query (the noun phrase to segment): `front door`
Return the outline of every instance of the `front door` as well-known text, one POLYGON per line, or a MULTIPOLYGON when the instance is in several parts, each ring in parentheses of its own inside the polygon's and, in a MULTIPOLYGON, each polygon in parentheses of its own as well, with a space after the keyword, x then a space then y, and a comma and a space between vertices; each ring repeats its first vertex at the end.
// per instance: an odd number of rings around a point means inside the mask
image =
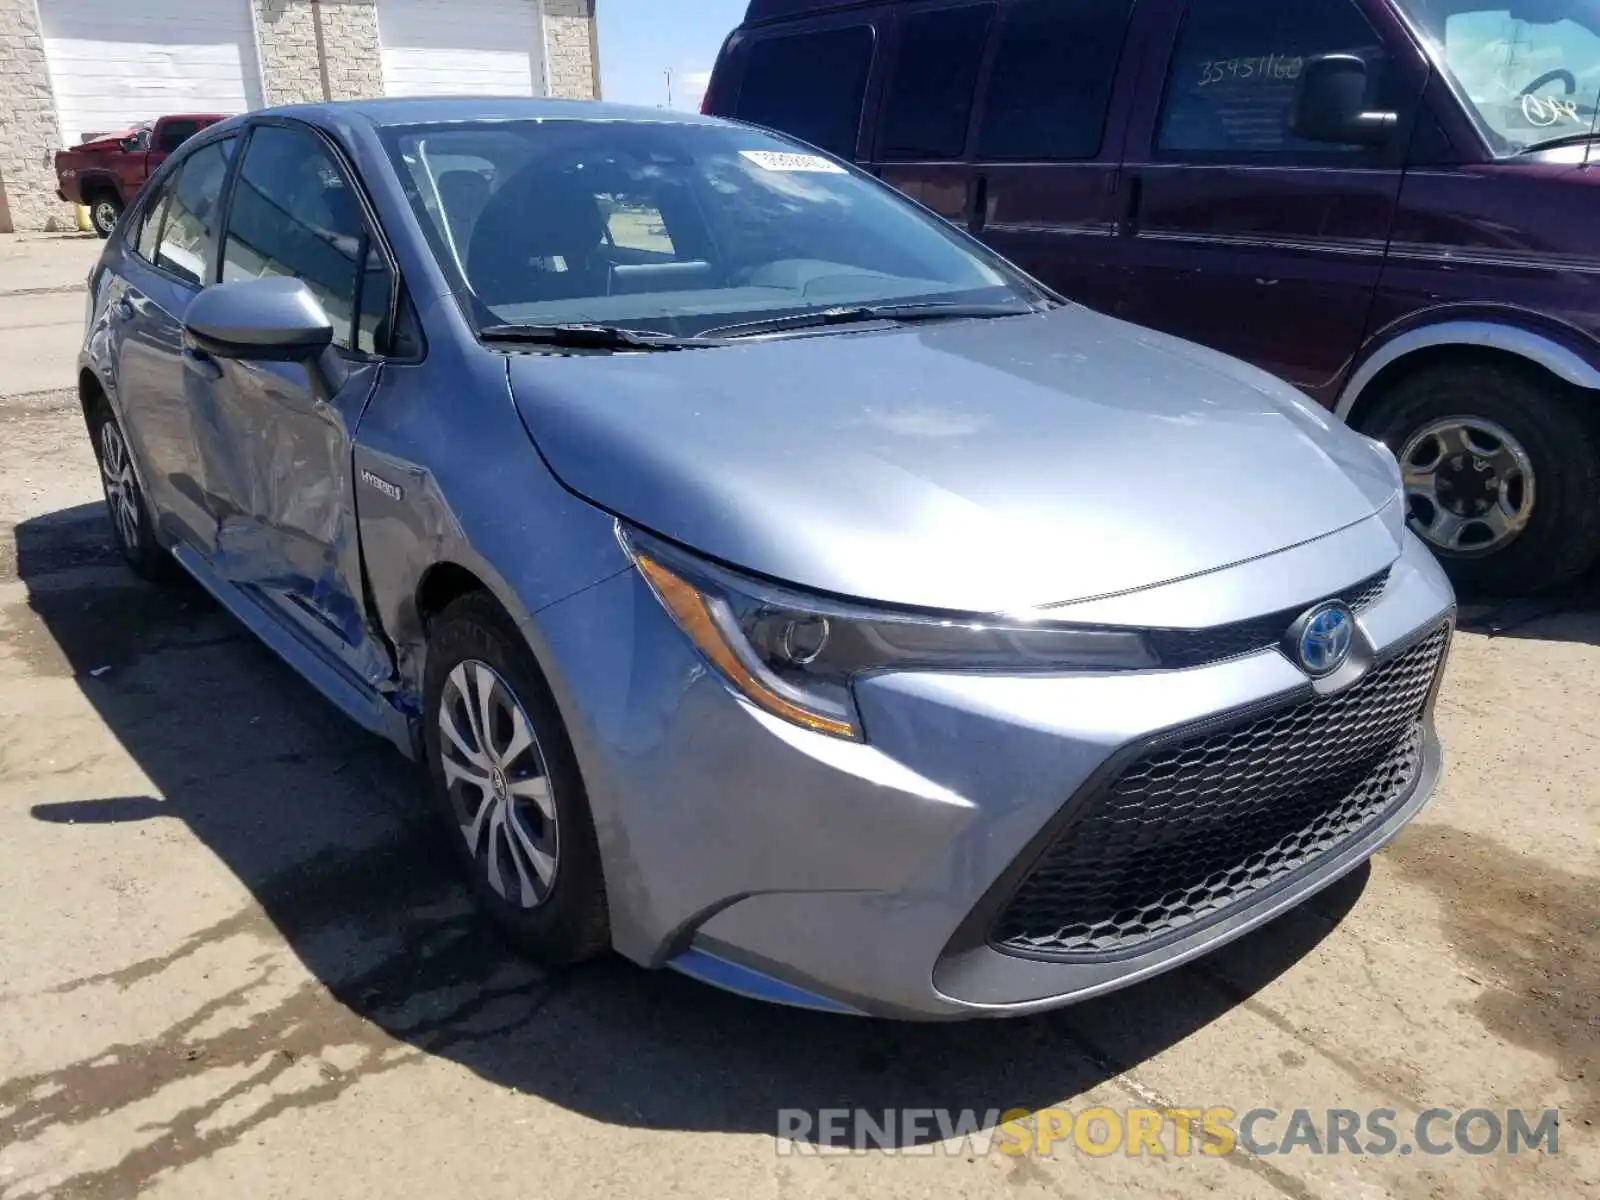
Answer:
POLYGON ((1427 76, 1421 53, 1393 26, 1377 29, 1355 0, 1191 0, 1171 6, 1165 86, 1143 88, 1145 100, 1130 137, 1123 187, 1132 260, 1127 313, 1135 321, 1214 347, 1263 367, 1330 405, 1362 340, 1383 265, 1402 179, 1407 129, 1427 76), (1375 147, 1329 145, 1299 139, 1288 128, 1300 73, 1310 57, 1333 53, 1358 55, 1368 66, 1368 107, 1399 111, 1401 119, 1388 144, 1375 147))
POLYGON ((214 383, 184 347, 182 319, 191 299, 213 277, 220 231, 222 193, 237 139, 229 138, 199 147, 165 179, 159 191, 141 208, 123 246, 123 264, 107 299, 111 352, 116 360, 117 401, 124 416, 123 424, 157 520, 166 539, 183 541, 209 557, 214 547, 217 524, 198 425, 215 406, 214 383))
POLYGON ((223 400, 209 452, 227 481, 215 563, 220 576, 251 588, 284 617, 374 687, 392 676, 392 660, 365 607, 352 461, 354 433, 383 367, 376 353, 392 308, 395 276, 372 235, 357 192, 321 136, 303 125, 263 124, 252 131, 234 187, 222 250, 223 283, 272 276, 294 276, 309 285, 333 320, 336 348, 323 363, 307 365, 211 360, 223 400))

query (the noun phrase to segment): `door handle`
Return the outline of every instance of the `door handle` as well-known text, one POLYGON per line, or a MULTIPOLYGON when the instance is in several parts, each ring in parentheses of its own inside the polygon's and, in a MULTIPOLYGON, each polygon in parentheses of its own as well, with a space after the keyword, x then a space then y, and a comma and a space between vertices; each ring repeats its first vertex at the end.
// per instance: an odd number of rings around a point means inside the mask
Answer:
POLYGON ((989 181, 986 174, 977 174, 974 179, 971 196, 971 210, 969 220, 969 231, 975 234, 981 232, 987 224, 989 199, 989 181))
POLYGON ((136 310, 134 305, 125 294, 121 294, 111 305, 113 315, 124 320, 131 320, 136 314, 136 310))
POLYGON ((208 382, 216 382, 222 378, 222 369, 210 355, 194 347, 185 347, 182 356, 185 368, 208 382))
POLYGON ((1129 174, 1125 191, 1122 227, 1123 232, 1130 236, 1136 236, 1139 230, 1143 196, 1143 180, 1140 174, 1129 174))

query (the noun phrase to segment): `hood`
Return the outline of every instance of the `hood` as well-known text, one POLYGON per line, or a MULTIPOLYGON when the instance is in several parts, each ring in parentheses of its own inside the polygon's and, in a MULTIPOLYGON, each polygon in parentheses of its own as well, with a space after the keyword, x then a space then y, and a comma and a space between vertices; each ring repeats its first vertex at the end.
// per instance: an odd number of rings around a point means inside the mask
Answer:
POLYGON ((70 148, 74 150, 88 150, 95 151, 120 149, 121 142, 149 128, 149 126, 131 126, 120 130, 98 133, 86 137, 76 146, 70 148))
POLYGON ((1286 385, 1222 355, 1069 305, 1044 315, 750 343, 710 350, 600 356, 515 355, 509 362, 512 395, 541 454, 565 485, 598 506, 726 564, 813 590, 883 603, 970 612, 1005 611, 1115 594, 1226 567, 1317 538, 1371 516, 1397 495, 1393 465, 1286 385))

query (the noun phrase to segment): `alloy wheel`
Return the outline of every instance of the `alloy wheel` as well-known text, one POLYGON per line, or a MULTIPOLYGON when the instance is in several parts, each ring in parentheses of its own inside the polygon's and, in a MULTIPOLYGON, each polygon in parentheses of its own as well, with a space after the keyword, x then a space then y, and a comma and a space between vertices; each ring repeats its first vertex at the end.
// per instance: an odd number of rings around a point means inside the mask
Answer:
POLYGON ((1461 557, 1479 557, 1499 551, 1523 532, 1532 516, 1535 500, 1535 475, 1528 453, 1504 427, 1482 418, 1459 416, 1436 421, 1415 432, 1406 442, 1399 456, 1412 529, 1437 549, 1461 557))
POLYGON ((128 453, 119 428, 114 420, 107 418, 101 426, 100 439, 102 479, 107 503, 118 537, 127 553, 135 554, 139 551, 141 537, 140 496, 128 453))
POLYGON ((494 891, 504 900, 523 909, 537 908, 550 896, 560 862, 557 814, 546 761, 525 709, 505 679, 486 663, 469 659, 455 666, 446 680, 439 703, 440 757, 455 819, 469 849, 494 891))
POLYGON ((115 228, 119 215, 119 211, 116 205, 107 199, 96 202, 92 209, 91 218, 97 232, 108 236, 115 228))

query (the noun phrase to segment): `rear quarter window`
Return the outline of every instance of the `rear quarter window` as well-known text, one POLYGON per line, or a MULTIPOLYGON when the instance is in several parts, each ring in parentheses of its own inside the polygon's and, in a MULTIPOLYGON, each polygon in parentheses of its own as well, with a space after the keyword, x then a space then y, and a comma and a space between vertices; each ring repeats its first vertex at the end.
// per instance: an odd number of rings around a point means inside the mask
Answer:
POLYGON ((854 159, 876 40, 875 31, 869 24, 841 28, 770 36, 755 42, 748 53, 736 114, 740 119, 784 132, 840 156, 854 159))

